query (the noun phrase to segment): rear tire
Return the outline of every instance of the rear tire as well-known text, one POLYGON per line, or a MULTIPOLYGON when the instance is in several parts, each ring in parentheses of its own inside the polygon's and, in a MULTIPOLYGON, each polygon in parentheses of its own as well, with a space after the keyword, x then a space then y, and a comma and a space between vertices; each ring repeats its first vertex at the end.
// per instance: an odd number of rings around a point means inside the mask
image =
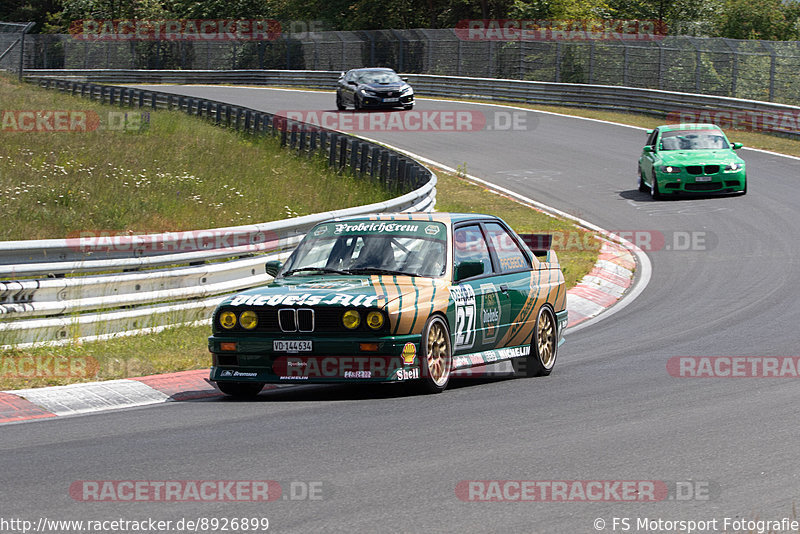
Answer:
POLYGON ((264 384, 260 383, 242 382, 215 382, 220 391, 225 394, 237 398, 252 398, 259 394, 263 388, 264 384))
POLYGON ((441 393, 448 385, 452 368, 452 350, 449 329, 444 319, 437 315, 428 319, 423 330, 421 342, 421 349, 422 355, 420 363, 423 367, 422 386, 423 391, 427 393, 441 393))
POLYGON ((547 376, 552 372, 557 358, 558 342, 557 323, 552 309, 548 306, 542 306, 538 312, 530 355, 522 358, 515 358, 511 360, 515 375, 519 377, 532 377, 547 376))

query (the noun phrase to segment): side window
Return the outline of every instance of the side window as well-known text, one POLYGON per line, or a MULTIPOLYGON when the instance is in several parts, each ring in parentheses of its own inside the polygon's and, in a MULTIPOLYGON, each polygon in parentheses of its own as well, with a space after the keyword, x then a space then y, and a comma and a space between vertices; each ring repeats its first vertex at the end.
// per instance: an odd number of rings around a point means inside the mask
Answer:
POLYGON ((530 268, 527 257, 514 239, 504 227, 496 223, 487 223, 486 226, 489 241, 499 261, 498 269, 500 273, 511 272, 530 268))
POLYGON ((464 261, 481 261, 484 265, 484 273, 491 273, 492 269, 491 258, 486 241, 478 225, 471 225, 455 229, 454 234, 454 260, 456 265, 464 261))
POLYGON ((658 135, 658 130, 653 130, 649 136, 647 140, 646 145, 655 146, 656 139, 658 135))

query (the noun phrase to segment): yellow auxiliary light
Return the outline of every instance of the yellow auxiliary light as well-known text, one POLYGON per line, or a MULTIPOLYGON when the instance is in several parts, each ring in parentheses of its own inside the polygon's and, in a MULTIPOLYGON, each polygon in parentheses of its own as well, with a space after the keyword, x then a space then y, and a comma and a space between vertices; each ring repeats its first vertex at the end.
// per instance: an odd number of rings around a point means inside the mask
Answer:
POLYGON ((342 319, 343 323, 346 328, 351 330, 356 328, 360 325, 361 321, 360 314, 355 310, 347 310, 344 314, 342 319))
POLYGON ((227 311, 221 313, 219 317, 219 321, 221 326, 226 329, 231 329, 235 327, 237 321, 236 316, 233 312, 227 311))
POLYGON ((241 313, 239 317, 239 321, 242 327, 248 330, 255 328, 258 322, 257 314, 252 310, 248 310, 241 313))
POLYGON ((382 313, 376 311, 368 312, 366 319, 367 324, 371 329, 376 330, 380 329, 384 324, 384 317, 382 313))

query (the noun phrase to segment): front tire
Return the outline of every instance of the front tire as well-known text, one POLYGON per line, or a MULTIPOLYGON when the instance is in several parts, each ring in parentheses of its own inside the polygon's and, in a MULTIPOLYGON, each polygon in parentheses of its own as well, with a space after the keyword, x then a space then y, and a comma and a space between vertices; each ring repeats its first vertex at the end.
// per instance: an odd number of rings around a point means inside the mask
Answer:
POLYGON ((353 98, 354 105, 354 109, 355 111, 359 111, 362 109, 362 105, 360 99, 358 95, 354 95, 354 100, 353 98))
POLYGON ((413 109, 414 105, 415 104, 409 104, 407 105, 403 105, 403 110, 408 111, 413 109))
POLYGON ((426 322, 422 335, 421 350, 422 354, 421 365, 423 365, 422 390, 428 393, 440 393, 447 387, 452 369, 452 350, 449 329, 444 319, 437 315, 432 317, 426 322))
POLYGON ((341 97, 341 96, 337 91, 336 100, 336 106, 339 111, 343 111, 347 108, 346 107, 343 103, 341 97))
POLYGON ((641 192, 646 193, 650 192, 650 188, 649 188, 644 180, 644 175, 642 171, 640 170, 639 174, 638 185, 638 190, 641 192))
POLYGON ((654 172, 652 179, 652 184, 650 190, 651 196, 653 200, 662 200, 663 196, 658 187, 658 183, 654 172))
POLYGON ((548 306, 542 306, 538 312, 530 355, 523 358, 515 358, 511 360, 515 375, 519 377, 532 377, 547 376, 552 372, 557 358, 558 342, 557 323, 552 309, 548 306))
POLYGON ((225 394, 237 398, 252 398, 259 394, 263 388, 264 384, 260 383, 242 382, 215 382, 220 391, 225 394))

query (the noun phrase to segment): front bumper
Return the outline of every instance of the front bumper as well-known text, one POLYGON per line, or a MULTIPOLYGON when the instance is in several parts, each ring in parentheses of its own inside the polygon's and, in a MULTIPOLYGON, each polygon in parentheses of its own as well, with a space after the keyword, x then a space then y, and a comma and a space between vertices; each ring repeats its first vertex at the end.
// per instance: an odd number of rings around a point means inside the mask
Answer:
POLYGON ((253 337, 217 335, 209 337, 209 348, 213 359, 210 380, 215 381, 274 383, 398 382, 421 377, 421 368, 419 356, 420 335, 395 336, 383 338, 312 338, 313 351, 289 353, 273 351, 273 341, 280 338, 261 336, 253 337), (377 344, 377 350, 367 351, 361 349, 360 343, 377 344), (222 350, 223 346, 231 347, 230 343, 235 343, 235 350, 222 350))
POLYGON ((656 175, 659 186, 659 191, 663 194, 697 194, 701 195, 712 194, 727 194, 745 191, 746 177, 744 171, 726 173, 722 172, 709 176, 695 176, 684 172, 678 173, 663 173, 659 171, 656 175))
POLYGON ((399 97, 397 101, 388 101, 384 98, 379 96, 371 96, 365 95, 359 97, 363 108, 390 108, 402 106, 412 106, 414 103, 414 94, 405 96, 399 97))

